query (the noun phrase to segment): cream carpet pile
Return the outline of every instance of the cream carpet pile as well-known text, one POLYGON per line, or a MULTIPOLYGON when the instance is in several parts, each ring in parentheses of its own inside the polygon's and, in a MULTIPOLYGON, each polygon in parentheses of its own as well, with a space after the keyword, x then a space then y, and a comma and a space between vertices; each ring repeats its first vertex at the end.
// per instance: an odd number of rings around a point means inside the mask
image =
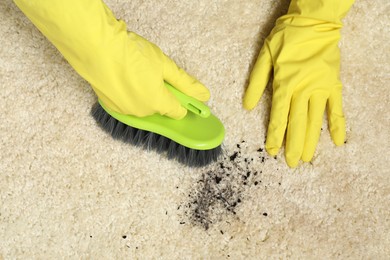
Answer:
POLYGON ((1 144, 0 154, 0 259, 289 259, 390 259, 390 132, 389 103, 390 65, 389 0, 357 0, 344 21, 341 41, 343 94, 347 128, 347 143, 342 147, 334 147, 324 119, 324 126, 314 159, 293 169, 287 168, 282 151, 276 158, 267 155, 264 146, 272 92, 269 86, 255 111, 247 112, 242 107, 242 98, 251 69, 262 44, 278 17, 286 12, 289 0, 218 0, 176 1, 110 0, 106 2, 118 18, 125 20, 129 28, 155 43, 189 73, 195 76, 211 90, 211 100, 207 103, 226 126, 225 159, 202 169, 190 169, 153 152, 148 152, 112 139, 97 126, 88 112, 97 99, 87 82, 78 76, 57 51, 15 6, 11 0, 1 0, 0 5, 0 121, 1 144))

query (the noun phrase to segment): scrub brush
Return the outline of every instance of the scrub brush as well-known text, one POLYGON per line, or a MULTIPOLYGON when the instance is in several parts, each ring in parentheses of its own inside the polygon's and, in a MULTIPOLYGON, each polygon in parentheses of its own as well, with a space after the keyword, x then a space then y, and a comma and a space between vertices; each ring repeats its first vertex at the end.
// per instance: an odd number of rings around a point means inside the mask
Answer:
POLYGON ((167 154, 168 159, 174 159, 186 165, 194 167, 199 167, 204 166, 218 159, 222 154, 222 150, 221 145, 224 138, 225 131, 224 127, 218 118, 211 114, 209 107, 203 103, 195 99, 184 94, 167 83, 165 83, 166 87, 171 91, 180 102, 182 106, 188 110, 187 114, 182 120, 177 120, 158 114, 145 117, 138 117, 130 115, 125 115, 117 113, 107 108, 100 100, 92 107, 91 114, 99 125, 114 138, 150 150, 154 150, 158 152, 167 154))

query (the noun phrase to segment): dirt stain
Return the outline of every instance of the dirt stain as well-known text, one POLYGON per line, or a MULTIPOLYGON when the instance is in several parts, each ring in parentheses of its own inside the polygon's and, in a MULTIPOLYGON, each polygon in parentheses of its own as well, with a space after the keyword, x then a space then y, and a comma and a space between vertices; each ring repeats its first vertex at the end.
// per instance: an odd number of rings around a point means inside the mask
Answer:
POLYGON ((221 221, 227 216, 231 215, 237 217, 237 210, 245 199, 247 191, 251 186, 260 186, 262 175, 262 166, 271 157, 267 157, 263 148, 259 148, 256 152, 256 157, 243 156, 242 152, 246 147, 246 142, 242 141, 236 145, 234 150, 230 153, 226 153, 222 160, 214 165, 204 170, 196 184, 193 190, 189 192, 187 201, 181 204, 178 208, 184 211, 185 217, 190 224, 201 227, 207 231, 213 224, 221 221))

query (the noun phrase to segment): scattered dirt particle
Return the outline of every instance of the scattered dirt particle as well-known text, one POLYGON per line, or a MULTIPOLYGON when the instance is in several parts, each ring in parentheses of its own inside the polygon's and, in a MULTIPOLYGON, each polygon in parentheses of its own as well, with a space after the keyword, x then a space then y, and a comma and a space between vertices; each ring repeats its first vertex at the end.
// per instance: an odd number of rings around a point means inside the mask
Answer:
MULTIPOLYGON (((188 201, 182 203, 178 208, 183 210, 187 219, 190 224, 201 227, 207 230, 214 224, 221 221, 229 215, 237 217, 237 209, 245 198, 246 192, 252 185, 256 186, 261 182, 262 172, 259 168, 259 163, 263 165, 269 157, 265 154, 264 148, 260 148, 257 152, 260 152, 260 158, 258 153, 253 154, 254 157, 242 156, 241 151, 247 148, 246 141, 240 143, 236 143, 234 151, 224 156, 223 160, 206 168, 200 176, 193 189, 188 194, 188 201)), ((243 154, 248 154, 245 150, 243 154)))

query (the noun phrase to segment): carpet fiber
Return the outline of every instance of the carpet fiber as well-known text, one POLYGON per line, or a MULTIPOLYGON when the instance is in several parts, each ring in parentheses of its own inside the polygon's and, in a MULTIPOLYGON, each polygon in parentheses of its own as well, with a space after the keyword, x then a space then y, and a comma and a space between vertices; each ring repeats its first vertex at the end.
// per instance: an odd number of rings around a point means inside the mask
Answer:
POLYGON ((195 76, 211 90, 211 100, 207 103, 226 126, 225 159, 202 169, 189 169, 154 152, 148 152, 114 140, 98 127, 89 113, 97 98, 87 83, 75 73, 59 53, 9 0, 1 0, 0 5, 0 84, 1 88, 0 119, 1 144, 0 157, 0 259, 54 259, 58 258, 87 259, 301 259, 387 259, 390 254, 390 195, 389 128, 390 40, 389 25, 390 4, 388 0, 357 1, 345 19, 340 45, 342 57, 341 72, 345 113, 347 121, 347 143, 342 147, 335 147, 330 138, 325 119, 322 133, 313 161, 290 170, 286 165, 282 150, 276 158, 267 155, 264 146, 272 92, 268 86, 257 108, 249 113, 242 108, 242 98, 251 69, 262 44, 278 17, 286 12, 289 0, 273 0, 126 1, 114 0, 106 1, 117 17, 125 20, 129 28, 155 43, 189 73, 195 76))

